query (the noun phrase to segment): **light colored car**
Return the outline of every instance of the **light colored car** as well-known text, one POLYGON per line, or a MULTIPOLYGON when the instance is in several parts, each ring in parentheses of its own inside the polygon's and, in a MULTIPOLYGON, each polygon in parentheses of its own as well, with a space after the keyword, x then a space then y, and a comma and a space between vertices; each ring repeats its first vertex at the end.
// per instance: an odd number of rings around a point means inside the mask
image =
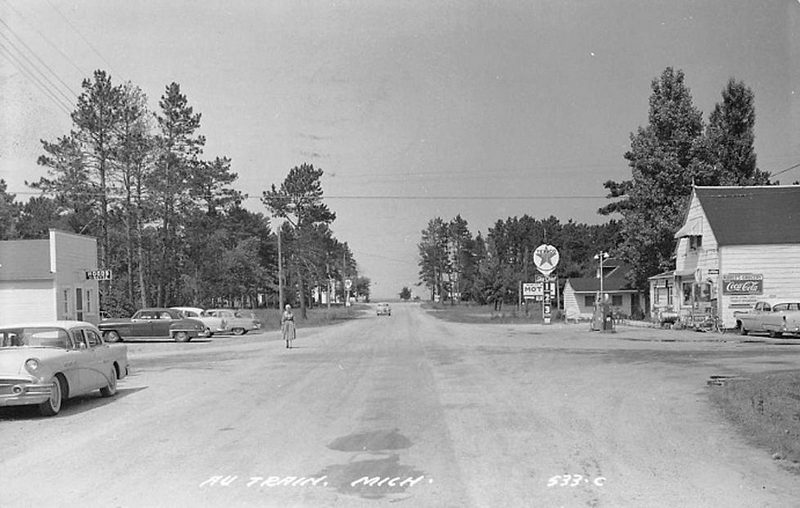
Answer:
POLYGON ((378 316, 385 315, 391 316, 391 306, 387 303, 378 303, 376 312, 378 316))
POLYGON ((231 309, 208 309, 205 314, 224 319, 227 323, 228 331, 236 335, 242 335, 250 331, 260 329, 262 324, 251 311, 231 309))
POLYGON ((181 312, 170 308, 148 308, 139 310, 129 319, 111 319, 101 321, 98 327, 102 332, 106 342, 118 342, 122 340, 157 339, 172 339, 179 342, 186 342, 196 337, 205 336, 205 326, 200 320, 185 318, 181 312))
POLYGON ((196 319, 202 322, 205 326, 205 337, 211 337, 215 333, 222 333, 228 330, 227 322, 224 318, 208 315, 203 309, 194 307, 172 307, 172 309, 180 311, 184 317, 189 318, 196 319))
POLYGON ((105 343, 98 328, 88 322, 74 321, 53 321, 27 324, 6 325, 0 326, 0 406, 36 405, 43 416, 52 416, 58 414, 65 399, 82 395, 98 390, 103 397, 113 396, 117 391, 117 381, 128 374, 127 346, 121 345, 110 345, 105 343))
POLYGON ((757 302, 751 310, 743 312, 735 312, 736 326, 742 335, 746 335, 751 332, 766 332, 771 337, 779 337, 786 333, 800 334, 800 302, 788 302, 772 305, 767 302, 757 302))

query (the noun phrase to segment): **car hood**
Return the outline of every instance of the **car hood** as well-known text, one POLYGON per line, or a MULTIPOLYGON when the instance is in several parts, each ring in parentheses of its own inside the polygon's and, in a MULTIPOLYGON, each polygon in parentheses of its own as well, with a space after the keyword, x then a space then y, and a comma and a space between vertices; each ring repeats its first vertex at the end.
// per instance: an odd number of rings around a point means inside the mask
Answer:
POLYGON ((24 362, 31 358, 36 358, 41 362, 45 362, 67 354, 66 350, 55 348, 27 347, 15 347, 11 348, 0 348, 0 376, 7 375, 28 375, 28 373, 24 368, 24 362))

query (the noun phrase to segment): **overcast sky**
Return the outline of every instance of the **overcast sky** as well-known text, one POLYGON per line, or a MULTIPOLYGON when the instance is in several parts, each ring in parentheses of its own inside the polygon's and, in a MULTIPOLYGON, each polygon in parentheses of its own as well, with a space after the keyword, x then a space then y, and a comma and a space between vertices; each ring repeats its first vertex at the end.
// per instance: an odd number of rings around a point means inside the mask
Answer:
MULTIPOLYGON (((168 83, 177 82, 203 120, 201 131, 207 138, 205 157, 230 156, 239 179, 235 186, 250 195, 248 209, 266 212, 259 199, 262 190, 281 182, 291 167, 307 162, 323 169, 325 200, 338 217, 333 226, 337 238, 350 244, 363 274, 372 279, 374 298, 396 297, 402 287, 417 283, 417 242, 429 219, 439 216, 447 220, 461 213, 474 233, 487 230, 496 220, 525 214, 594 223, 606 220, 595 211, 606 202, 603 181, 631 177, 623 156, 630 144, 629 133, 646 124, 650 84, 668 65, 684 71, 696 105, 707 118, 729 77, 744 81, 756 94, 756 149, 760 168, 775 173, 800 162, 800 3, 796 0, 704 0, 502 1, 479 0, 330 1, 0 0, 0 106, 2 126, 0 176, 21 201, 32 195, 24 184, 45 174, 36 164, 41 139, 53 140, 70 129, 69 116, 82 80, 101 67, 117 82, 130 81, 144 89, 154 110, 168 83), (37 82, 22 69, 24 61, 43 70, 50 80, 37 82)), ((799 167, 779 175, 784 184, 800 179, 799 167)))

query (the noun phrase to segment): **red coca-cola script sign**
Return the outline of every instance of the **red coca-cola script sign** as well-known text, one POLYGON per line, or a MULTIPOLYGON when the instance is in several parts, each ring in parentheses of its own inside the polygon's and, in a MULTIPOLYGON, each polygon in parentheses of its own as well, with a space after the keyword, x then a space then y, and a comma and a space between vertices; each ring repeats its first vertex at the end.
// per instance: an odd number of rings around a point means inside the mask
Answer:
POLYGON ((750 273, 730 273, 723 275, 722 293, 725 295, 759 295, 763 294, 763 275, 750 273))

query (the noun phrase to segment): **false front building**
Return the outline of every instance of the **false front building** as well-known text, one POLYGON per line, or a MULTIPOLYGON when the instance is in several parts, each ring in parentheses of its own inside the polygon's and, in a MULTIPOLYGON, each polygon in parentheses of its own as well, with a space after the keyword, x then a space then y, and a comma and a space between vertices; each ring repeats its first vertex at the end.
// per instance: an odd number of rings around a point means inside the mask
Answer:
POLYGON ((99 322, 98 291, 98 280, 90 280, 86 272, 94 273, 97 269, 97 247, 96 238, 50 230, 48 239, 34 240, 16 240, 0 241, 0 323, 46 321, 60 319, 83 320, 95 323, 99 322))

